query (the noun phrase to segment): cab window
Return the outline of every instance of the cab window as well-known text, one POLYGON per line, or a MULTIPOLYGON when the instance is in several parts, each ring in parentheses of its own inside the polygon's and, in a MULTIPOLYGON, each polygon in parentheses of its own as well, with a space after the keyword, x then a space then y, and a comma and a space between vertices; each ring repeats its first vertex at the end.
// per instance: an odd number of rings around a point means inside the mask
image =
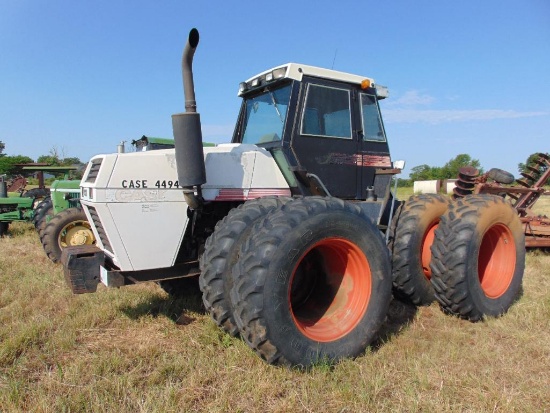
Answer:
POLYGON ((375 96, 366 94, 361 94, 361 104, 363 128, 363 140, 368 141, 378 141, 383 142, 386 140, 383 126, 377 102, 375 96))
POLYGON ((306 101, 302 116, 301 134, 305 135, 352 139, 351 128, 350 94, 348 90, 310 84, 307 89, 306 101))

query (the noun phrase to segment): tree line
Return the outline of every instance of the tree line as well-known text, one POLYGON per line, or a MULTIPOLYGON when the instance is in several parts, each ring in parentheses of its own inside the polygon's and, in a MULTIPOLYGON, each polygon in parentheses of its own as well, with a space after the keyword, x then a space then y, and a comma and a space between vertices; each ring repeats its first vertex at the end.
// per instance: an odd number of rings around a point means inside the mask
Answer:
MULTIPOLYGON (((460 154, 450 160, 442 166, 431 166, 427 164, 424 164, 413 167, 409 175, 409 179, 398 179, 398 185, 402 187, 408 187, 413 186, 414 181, 435 180, 456 179, 460 168, 468 166, 476 168, 481 173, 485 172, 478 159, 473 159, 469 154, 460 154)), ((530 155, 526 161, 518 163, 518 170, 519 174, 527 172, 529 167, 536 167, 535 161, 538 159, 538 152, 530 155)))
MULTIPOLYGON (((8 155, 4 153, 6 146, 4 142, 0 141, 0 175, 6 175, 9 177, 17 175, 26 175, 21 168, 16 165, 20 164, 33 163, 35 162, 31 157, 23 155, 8 155)), ((85 165, 78 157, 66 157, 61 149, 61 152, 57 147, 53 147, 48 154, 40 156, 36 159, 37 163, 45 163, 52 166, 83 166, 85 165)))

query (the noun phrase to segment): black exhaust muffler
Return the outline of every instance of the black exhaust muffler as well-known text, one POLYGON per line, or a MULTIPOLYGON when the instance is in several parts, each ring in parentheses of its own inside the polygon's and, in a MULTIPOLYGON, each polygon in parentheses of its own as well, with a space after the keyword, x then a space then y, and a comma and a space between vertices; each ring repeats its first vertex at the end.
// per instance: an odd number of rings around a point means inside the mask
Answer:
POLYGON ((196 110, 196 106, 192 65, 193 57, 199 41, 199 33, 194 27, 190 32, 182 57, 182 72, 185 101, 185 112, 172 115, 173 132, 175 144, 175 152, 179 184, 183 189, 188 205, 193 209, 199 208, 201 204, 200 193, 200 186, 206 182, 206 177, 200 117, 196 110), (199 196, 195 196, 195 187, 199 196))

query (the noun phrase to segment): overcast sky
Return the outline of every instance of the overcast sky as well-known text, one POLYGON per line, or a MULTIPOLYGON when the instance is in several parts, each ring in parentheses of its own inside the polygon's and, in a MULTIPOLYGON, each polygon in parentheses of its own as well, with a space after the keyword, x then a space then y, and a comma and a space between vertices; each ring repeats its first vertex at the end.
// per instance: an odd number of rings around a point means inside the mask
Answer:
POLYGON ((108 1, 0 0, 0 138, 8 155, 24 154, 35 159, 56 147, 61 154, 87 161, 92 155, 114 151, 121 140, 129 141, 144 136, 172 137, 171 114, 184 111, 180 66, 181 53, 190 29, 197 26, 201 36, 194 63, 197 101, 203 124, 203 140, 213 142, 229 142, 240 103, 237 94, 238 83, 259 72, 290 61, 329 68, 370 77, 390 89, 390 98, 381 103, 393 160, 407 160, 406 172, 421 163, 439 167, 459 153, 468 153, 486 168, 499 167, 517 175, 517 164, 536 151, 550 151, 550 0, 374 1, 202 1, 108 1))

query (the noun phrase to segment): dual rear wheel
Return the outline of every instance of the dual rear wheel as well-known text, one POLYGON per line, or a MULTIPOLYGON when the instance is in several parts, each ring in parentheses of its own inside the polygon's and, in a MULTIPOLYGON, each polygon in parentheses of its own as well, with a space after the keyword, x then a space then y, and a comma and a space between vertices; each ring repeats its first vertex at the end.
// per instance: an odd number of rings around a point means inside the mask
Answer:
POLYGON ((452 203, 447 214, 443 215, 435 235, 435 239, 432 249, 432 282, 436 298, 444 312, 477 322, 487 316, 495 317, 504 314, 520 295, 525 264, 525 244, 523 228, 517 213, 503 198, 492 195, 471 195, 452 203))
POLYGON ((429 305, 435 298, 444 312, 477 322, 487 316, 499 316, 506 312, 520 294, 525 262, 525 249, 523 229, 517 213, 501 196, 484 195, 470 195, 452 202, 439 195, 423 195, 411 197, 405 204, 393 222, 395 235, 393 243, 392 266, 394 294, 400 298, 418 305, 429 305))

